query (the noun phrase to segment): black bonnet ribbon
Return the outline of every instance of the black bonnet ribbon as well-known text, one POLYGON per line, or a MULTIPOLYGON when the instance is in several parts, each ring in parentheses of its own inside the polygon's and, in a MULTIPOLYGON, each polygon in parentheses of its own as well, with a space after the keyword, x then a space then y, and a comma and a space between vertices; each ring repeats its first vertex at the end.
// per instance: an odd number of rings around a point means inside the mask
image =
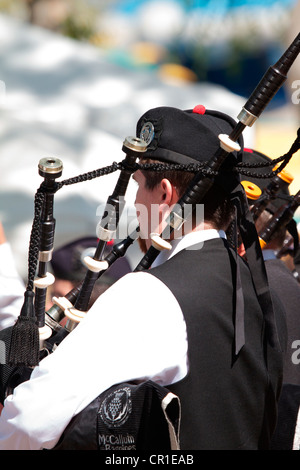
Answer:
POLYGON ((269 343, 275 350, 281 350, 270 291, 264 262, 260 244, 255 225, 248 204, 244 191, 240 183, 232 193, 231 198, 234 205, 237 211, 237 221, 239 229, 239 233, 245 248, 246 252, 247 261, 256 291, 259 303, 261 307, 264 316, 266 327, 266 332, 269 343))
POLYGON ((244 313, 244 298, 241 279, 239 258, 237 250, 238 244, 238 236, 237 213, 237 209, 234 205, 235 215, 230 227, 232 240, 234 251, 235 275, 235 355, 238 355, 245 343, 245 336, 244 313))

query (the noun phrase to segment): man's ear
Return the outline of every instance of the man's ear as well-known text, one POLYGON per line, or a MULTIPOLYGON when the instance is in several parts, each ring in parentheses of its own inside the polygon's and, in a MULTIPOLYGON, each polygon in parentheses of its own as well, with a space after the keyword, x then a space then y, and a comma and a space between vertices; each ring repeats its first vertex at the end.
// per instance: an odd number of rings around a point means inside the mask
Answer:
POLYGON ((178 197, 176 189, 172 184, 167 178, 165 178, 161 180, 160 185, 161 195, 160 200, 161 198, 161 204, 165 204, 170 206, 176 203, 178 199, 178 197))

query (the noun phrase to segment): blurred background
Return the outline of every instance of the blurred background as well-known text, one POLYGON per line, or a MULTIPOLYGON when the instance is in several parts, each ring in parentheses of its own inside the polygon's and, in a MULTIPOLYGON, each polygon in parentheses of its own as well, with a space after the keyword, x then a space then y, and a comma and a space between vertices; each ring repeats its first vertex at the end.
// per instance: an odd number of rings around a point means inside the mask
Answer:
MULTIPOLYGON (((164 105, 188 109, 200 104, 226 112, 235 118, 268 67, 274 64, 299 32, 300 16, 300 2, 296 0, 266 1, 244 0, 0 0, 0 218, 12 247, 19 272, 25 278, 27 271, 27 253, 33 215, 34 195, 42 180, 38 172, 38 163, 41 158, 52 156, 62 159, 64 167, 62 180, 123 160, 122 143, 126 136, 135 134, 135 122, 148 108, 164 105)), ((245 146, 255 148, 274 158, 286 153, 295 139, 300 119, 300 55, 290 71, 287 81, 255 124, 244 132, 245 146)), ((80 236, 94 235, 105 201, 113 189, 118 175, 113 174, 95 180, 62 188, 55 196, 56 248, 80 236)), ((298 152, 286 168, 295 177, 290 187, 292 195, 299 191, 300 171, 300 156, 298 152)), ((125 237, 128 219, 135 219, 133 207, 135 189, 130 184, 126 198, 127 204, 123 220, 125 237)), ((141 256, 132 249, 129 255, 133 266, 141 256)))

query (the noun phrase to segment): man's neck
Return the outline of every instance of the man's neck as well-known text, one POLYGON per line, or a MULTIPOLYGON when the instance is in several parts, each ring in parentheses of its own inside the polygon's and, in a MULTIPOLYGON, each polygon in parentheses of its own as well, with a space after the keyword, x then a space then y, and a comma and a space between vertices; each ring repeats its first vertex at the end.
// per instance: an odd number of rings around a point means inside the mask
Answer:
POLYGON ((226 238, 226 233, 222 230, 218 230, 211 228, 204 229, 192 231, 182 237, 178 237, 171 241, 172 250, 164 250, 159 254, 154 263, 151 267, 157 266, 163 263, 180 251, 184 249, 197 250, 202 248, 205 241, 206 241, 218 238, 226 238))
POLYGON ((202 230, 209 230, 214 229, 218 230, 212 223, 204 221, 204 222, 196 226, 192 231, 192 232, 202 230))

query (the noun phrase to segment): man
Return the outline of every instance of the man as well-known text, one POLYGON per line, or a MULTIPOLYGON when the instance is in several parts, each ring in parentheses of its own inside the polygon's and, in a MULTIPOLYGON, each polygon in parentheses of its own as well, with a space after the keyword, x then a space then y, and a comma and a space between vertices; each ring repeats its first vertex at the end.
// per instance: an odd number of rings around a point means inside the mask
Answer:
MULTIPOLYGON (((41 361, 28 382, 22 384, 6 399, 0 422, 0 448, 27 449, 54 448, 68 424, 76 417, 100 394, 113 385, 124 381, 139 382, 149 379, 168 388, 179 396, 182 408, 180 443, 181 449, 267 449, 275 425, 276 415, 276 403, 280 389, 282 372, 282 352, 270 345, 265 335, 265 321, 248 266, 238 258, 227 242, 225 232, 234 215, 230 200, 231 193, 238 183, 238 177, 231 167, 225 164, 216 176, 216 182, 200 202, 204 204, 204 221, 199 222, 196 216, 181 238, 170 236, 171 250, 163 250, 155 261, 150 271, 141 271, 128 274, 114 284, 95 302, 85 318, 51 355, 41 361), (237 313, 242 288, 244 304, 242 321, 237 313), (245 341, 240 333, 240 322, 245 333, 245 341), (235 349, 236 338, 240 341, 239 349, 235 349)), ((145 139, 148 146, 143 159, 180 164, 201 164, 211 158, 219 147, 218 134, 229 134, 234 126, 233 120, 224 114, 208 111, 202 106, 189 111, 163 107, 148 111, 137 123, 137 136, 145 139)), ((165 220, 192 176, 182 183, 183 173, 171 172, 153 175, 141 167, 133 176, 138 185, 136 203, 144 249, 150 246, 150 232, 161 233, 165 225, 165 220)), ((234 167, 241 153, 229 156, 229 161, 234 167)))
MULTIPOLYGON (((300 327, 299 309, 300 301, 300 285, 286 264, 276 256, 282 247, 288 233, 286 225, 279 225, 269 241, 264 247, 263 254, 270 287, 275 291, 283 304, 286 316, 287 332, 287 347, 284 355, 283 372, 283 386, 279 402, 277 426, 272 439, 271 450, 290 450, 299 448, 299 431, 297 434, 297 426, 299 429, 300 389, 299 349, 300 327)), ((259 216, 255 224, 259 235, 264 233, 273 216, 287 201, 289 195, 288 184, 294 179, 285 170, 281 176, 286 183, 277 191, 274 199, 270 201, 266 208, 259 216)), ((271 162, 270 158, 258 151, 246 149, 244 156, 244 162, 271 162)), ((263 192, 270 183, 270 179, 248 178, 251 182, 256 184, 263 192)), ((262 174, 269 171, 265 168, 261 168, 258 173, 262 174)), ((257 201, 258 205, 261 199, 257 201)))
MULTIPOLYGON (((272 237, 264 247, 262 253, 264 258, 269 284, 279 297, 285 309, 287 322, 288 340, 286 353, 284 359, 283 382, 300 385, 300 376, 297 355, 297 350, 296 346, 300 336, 300 321, 299 317, 300 293, 300 285, 286 265, 281 259, 277 258, 276 254, 282 247, 288 232, 286 225, 279 225, 274 233, 272 237)), ((262 233, 275 213, 279 209, 286 203, 289 196, 288 184, 293 179, 289 173, 284 170, 282 174, 283 181, 286 182, 276 194, 274 199, 268 203, 267 207, 258 218, 256 222, 256 226, 258 234, 262 233)), ((262 153, 255 150, 245 149, 244 156, 244 162, 271 162, 272 160, 262 153)), ((247 178, 251 182, 257 184, 262 191, 270 184, 270 179, 253 178, 247 178)), ((268 168, 262 168, 255 171, 259 174, 269 173, 268 168)), ((260 199, 256 202, 259 203, 260 199)))

